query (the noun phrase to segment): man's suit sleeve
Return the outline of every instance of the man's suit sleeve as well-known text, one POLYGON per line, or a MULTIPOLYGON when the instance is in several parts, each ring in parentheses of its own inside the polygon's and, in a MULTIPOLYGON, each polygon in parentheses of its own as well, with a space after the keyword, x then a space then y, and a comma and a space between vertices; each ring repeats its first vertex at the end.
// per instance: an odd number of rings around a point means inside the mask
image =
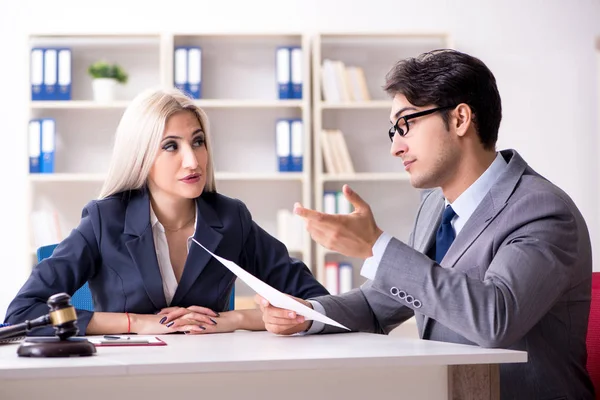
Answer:
MULTIPOLYGON (((387 334, 396 327, 414 315, 413 310, 395 302, 391 302, 386 296, 372 288, 373 281, 368 281, 360 287, 338 296, 324 296, 311 299, 319 302, 323 307, 327 316, 354 331, 387 334)), ((335 333, 348 331, 325 324, 324 330, 320 333, 335 333)))
MULTIPOLYGON (((413 310, 401 304, 393 302, 371 287, 373 281, 369 280, 359 288, 338 296, 324 296, 310 300, 316 301, 324 308, 325 314, 329 317, 354 331, 387 334, 396 327, 414 315, 413 310)), ((392 238, 384 232, 378 239, 373 248, 373 257, 365 262, 361 274, 369 279, 375 276, 385 249, 381 250, 378 245, 386 246, 392 238)), ((348 331, 325 324, 322 330, 314 333, 339 333, 348 331)), ((412 231, 409 238, 409 244, 413 245, 414 236, 412 231)))
MULTIPOLYGON (((96 265, 100 258, 93 224, 100 219, 96 204, 89 204, 83 211, 79 226, 70 233, 55 249, 52 257, 44 260, 34 267, 30 276, 8 307, 5 322, 12 324, 20 323, 47 314, 49 309, 46 303, 49 297, 57 293, 64 292, 72 296, 95 272, 96 265)), ((93 313, 85 310, 76 309, 79 335, 84 335, 93 313)), ((35 335, 54 336, 54 328, 51 326, 34 329, 31 334, 35 335)))
MULTIPOLYGON (((483 280, 471 278, 460 270, 443 268, 423 254, 395 239, 389 243, 377 272, 372 288, 389 301, 417 309, 394 294, 402 291, 421 302, 418 312, 435 320, 471 341, 485 347, 507 347, 522 337, 544 316, 570 284, 570 269, 577 264, 580 235, 585 228, 578 225, 573 213, 563 199, 553 193, 531 193, 503 210, 503 220, 515 226, 508 229, 510 233, 496 243, 483 243, 481 251, 496 252, 483 280)), ((469 251, 478 251, 473 247, 469 251)))

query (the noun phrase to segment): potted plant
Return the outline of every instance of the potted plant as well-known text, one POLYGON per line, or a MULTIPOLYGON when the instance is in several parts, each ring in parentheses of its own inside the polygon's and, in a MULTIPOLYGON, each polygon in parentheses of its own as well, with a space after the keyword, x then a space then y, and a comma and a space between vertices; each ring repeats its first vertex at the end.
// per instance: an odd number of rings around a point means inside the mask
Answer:
POLYGON ((117 64, 112 64, 101 60, 89 65, 88 72, 93 79, 92 86, 93 86, 94 100, 101 102, 109 102, 115 100, 115 90, 117 83, 125 84, 128 79, 127 73, 117 64))

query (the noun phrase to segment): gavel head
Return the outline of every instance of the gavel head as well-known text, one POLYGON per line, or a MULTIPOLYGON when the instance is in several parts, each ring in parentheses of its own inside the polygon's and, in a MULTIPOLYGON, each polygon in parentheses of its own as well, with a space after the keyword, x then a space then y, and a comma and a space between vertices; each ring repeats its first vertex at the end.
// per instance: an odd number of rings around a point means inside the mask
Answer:
POLYGON ((65 293, 59 293, 52 296, 48 299, 47 304, 50 309, 49 315, 51 323, 54 327, 56 331, 56 334, 62 341, 70 337, 77 335, 78 331, 77 321, 77 317, 75 309, 71 304, 71 297, 65 293))

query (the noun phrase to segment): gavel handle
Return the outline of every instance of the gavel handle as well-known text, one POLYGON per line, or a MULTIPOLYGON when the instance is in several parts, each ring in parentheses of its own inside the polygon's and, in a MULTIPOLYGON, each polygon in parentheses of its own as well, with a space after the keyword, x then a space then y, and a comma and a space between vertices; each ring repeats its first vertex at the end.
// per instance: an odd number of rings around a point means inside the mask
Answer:
POLYGON ((22 323, 13 325, 6 327, 0 328, 0 339, 4 339, 9 338, 13 336, 19 335, 32 329, 38 327, 45 326, 50 324, 50 315, 45 315, 30 321, 28 320, 22 323))

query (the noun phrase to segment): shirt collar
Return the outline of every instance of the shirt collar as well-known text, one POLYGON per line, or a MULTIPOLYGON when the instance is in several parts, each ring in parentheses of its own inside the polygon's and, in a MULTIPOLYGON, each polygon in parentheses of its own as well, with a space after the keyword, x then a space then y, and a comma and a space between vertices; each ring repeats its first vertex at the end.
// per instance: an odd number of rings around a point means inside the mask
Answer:
MULTIPOLYGON (((459 218, 464 218, 468 219, 472 214, 501 174, 503 173, 507 165, 507 164, 499 151, 496 156, 496 157, 492 163, 480 177, 470 186, 451 204, 453 209, 459 218)), ((445 204, 446 206, 450 203, 445 199, 445 204)))

